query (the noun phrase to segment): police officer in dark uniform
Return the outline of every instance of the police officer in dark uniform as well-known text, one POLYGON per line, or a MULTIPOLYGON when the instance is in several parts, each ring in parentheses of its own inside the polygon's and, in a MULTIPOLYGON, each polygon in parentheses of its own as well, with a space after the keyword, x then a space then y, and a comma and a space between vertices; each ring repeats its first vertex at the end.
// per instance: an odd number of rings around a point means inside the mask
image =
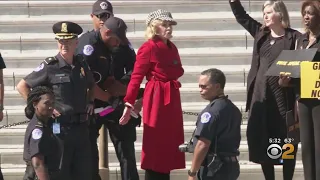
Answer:
POLYGON ((55 104, 54 115, 58 120, 52 123, 53 130, 63 142, 64 149, 61 172, 61 179, 76 180, 91 180, 91 154, 88 127, 88 116, 93 113, 93 102, 94 98, 93 93, 94 81, 93 76, 88 66, 81 55, 74 56, 75 51, 78 41, 78 35, 82 33, 82 28, 76 23, 66 21, 62 21, 53 25, 53 32, 55 33, 58 44, 59 53, 55 56, 46 58, 33 72, 20 81, 17 87, 18 91, 25 99, 31 88, 41 85, 49 86, 53 89, 55 96, 55 104))
POLYGON ((59 144, 58 138, 54 135, 50 126, 49 120, 53 114, 54 96, 52 90, 47 87, 43 86, 36 86, 29 94, 27 100, 27 105, 25 109, 25 114, 28 119, 31 119, 29 123, 25 133, 24 148, 23 158, 27 165, 25 173, 23 180, 34 180, 38 179, 45 180, 59 180, 59 171, 61 159, 62 151, 59 144))
POLYGON ((195 180, 198 173, 198 179, 205 180, 235 180, 239 177, 240 169, 238 161, 236 156, 238 156, 241 137, 241 122, 242 116, 240 111, 224 94, 224 89, 226 81, 224 73, 217 69, 209 69, 202 72, 199 81, 200 94, 203 99, 211 101, 199 115, 197 121, 197 125, 193 139, 193 158, 191 168, 188 172, 189 180, 195 180))
POLYGON ((138 180, 139 178, 136 166, 134 143, 136 139, 136 127, 141 121, 141 117, 140 115, 132 121, 132 123, 121 127, 118 122, 124 108, 122 101, 126 89, 125 85, 129 82, 131 73, 135 62, 135 53, 128 40, 126 37, 126 32, 127 26, 116 18, 120 26, 114 31, 118 31, 118 40, 113 38, 111 33, 105 32, 106 28, 108 29, 112 28, 112 21, 114 21, 112 4, 108 1, 104 0, 100 0, 93 3, 92 13, 91 15, 94 27, 94 30, 91 31, 84 34, 80 37, 80 42, 78 46, 77 52, 84 55, 93 73, 99 89, 95 95, 96 96, 95 105, 96 109, 106 107, 110 105, 114 108, 114 112, 102 117, 99 115, 96 116, 95 123, 90 123, 90 131, 93 161, 93 180, 100 180, 98 163, 99 161, 99 157, 97 143, 97 139, 99 135, 99 130, 104 123, 109 130, 110 138, 114 145, 118 159, 120 163, 122 180, 138 180), (109 85, 110 79, 117 80, 112 86, 109 85), (111 94, 106 94, 105 90, 110 93, 111 94))

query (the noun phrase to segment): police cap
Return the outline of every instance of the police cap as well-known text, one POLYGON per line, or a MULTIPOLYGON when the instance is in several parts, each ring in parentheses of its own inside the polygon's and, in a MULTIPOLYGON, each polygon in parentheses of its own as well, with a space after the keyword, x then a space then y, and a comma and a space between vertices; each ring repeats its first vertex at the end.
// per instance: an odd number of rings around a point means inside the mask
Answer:
POLYGON ((109 1, 105 0, 97 0, 93 5, 92 10, 92 14, 97 15, 104 14, 102 13, 107 13, 113 15, 113 7, 111 3, 109 1))
POLYGON ((56 35, 55 38, 56 40, 65 39, 73 39, 78 37, 83 31, 83 29, 77 24, 72 22, 66 21, 62 21, 54 24, 52 28, 55 35, 56 35))
POLYGON ((119 39, 123 42, 126 42, 127 40, 126 34, 127 28, 127 26, 123 20, 117 17, 111 17, 107 19, 104 24, 112 33, 116 34, 119 39))

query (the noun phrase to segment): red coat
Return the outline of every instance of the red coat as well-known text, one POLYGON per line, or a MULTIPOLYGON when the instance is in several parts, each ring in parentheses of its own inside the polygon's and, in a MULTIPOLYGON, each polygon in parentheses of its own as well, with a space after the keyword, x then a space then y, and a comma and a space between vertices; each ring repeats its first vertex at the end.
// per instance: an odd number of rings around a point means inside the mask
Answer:
POLYGON ((185 169, 185 155, 179 151, 178 146, 184 142, 183 118, 182 113, 180 93, 179 89, 181 85, 177 79, 183 75, 184 71, 182 66, 177 48, 172 42, 168 41, 170 47, 158 38, 155 38, 144 43, 138 51, 134 68, 124 101, 132 105, 135 101, 142 81, 145 76, 148 81, 145 88, 143 100, 143 121, 144 125, 141 161, 141 168, 163 173, 169 173, 172 169, 185 169))

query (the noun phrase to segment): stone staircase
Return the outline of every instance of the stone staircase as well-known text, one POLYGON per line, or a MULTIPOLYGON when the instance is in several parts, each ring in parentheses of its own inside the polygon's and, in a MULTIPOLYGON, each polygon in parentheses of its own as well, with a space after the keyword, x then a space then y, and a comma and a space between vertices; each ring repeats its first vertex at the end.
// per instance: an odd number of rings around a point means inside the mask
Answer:
MULTIPOLYGON (((246 78, 250 65, 253 39, 235 20, 229 6, 228 0, 177 0, 173 1, 169 0, 143 0, 137 1, 129 0, 111 1, 114 8, 115 15, 124 19, 128 26, 128 37, 137 51, 144 40, 143 35, 145 27, 145 19, 148 13, 159 8, 163 8, 172 12, 174 17, 178 22, 178 26, 174 27, 174 41, 178 47, 186 74, 180 79, 182 83, 181 94, 183 111, 198 112, 208 104, 200 98, 198 89, 197 80, 199 73, 203 70, 213 67, 221 69, 227 75, 226 93, 240 109, 244 109, 246 97, 246 78)), ((15 86, 20 79, 30 72, 47 57, 55 55, 57 50, 51 28, 54 23, 61 20, 67 20, 79 23, 85 31, 92 29, 92 23, 90 19, 91 7, 94 1, 86 1, 82 0, 68 1, 59 0, 47 1, 38 0, 27 1, 6 0, 8 1, 0 1, 0 50, 8 68, 4 70, 5 94, 5 118, 0 124, 4 125, 25 120, 24 112, 25 103, 16 91, 15 86)), ((5 129, 0 129, 0 144, 1 166, 6 180, 15 180, 22 179, 25 166, 22 159, 23 143, 23 136, 27 125, 21 125, 5 129)), ((239 180, 260 180, 264 179, 259 165, 248 162, 248 149, 246 141, 246 119, 244 119, 242 127, 242 139, 240 149, 241 153, 239 157, 241 165, 241 173, 239 180)), ((300 0, 284 0, 290 12, 292 27, 301 30, 300 0)), ((120 179, 120 170, 113 146, 109 143, 109 154, 110 180, 120 179)), ((242 3, 251 16, 258 20, 262 20, 261 8, 263 1, 259 0, 254 1, 242 0, 242 3)), ((196 116, 184 115, 185 140, 190 139, 196 120, 196 116)), ((140 161, 142 133, 142 127, 138 127, 137 132, 136 151, 137 165, 142 180, 145 174, 140 168, 140 161)), ((191 155, 186 153, 187 169, 172 171, 172 180, 187 180, 186 172, 191 163, 191 155)), ((303 179, 300 147, 299 147, 297 164, 294 179, 299 180, 303 179)), ((281 167, 278 166, 276 175, 277 179, 282 179, 281 167)))

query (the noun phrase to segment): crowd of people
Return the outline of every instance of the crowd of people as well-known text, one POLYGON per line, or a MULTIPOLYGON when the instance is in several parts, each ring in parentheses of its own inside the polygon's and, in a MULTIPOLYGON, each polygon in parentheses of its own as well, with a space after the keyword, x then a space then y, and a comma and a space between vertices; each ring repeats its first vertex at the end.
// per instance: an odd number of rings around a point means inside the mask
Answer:
MULTIPOLYGON (((171 40, 174 26, 178 24, 169 11, 159 9, 148 14, 146 21, 145 41, 136 54, 126 34, 127 26, 123 20, 114 15, 112 4, 106 0, 99 0, 93 3, 91 16, 93 24, 93 30, 84 33, 82 27, 74 22, 62 21, 55 23, 52 28, 58 47, 58 53, 45 59, 40 65, 18 83, 17 89, 26 102, 25 115, 30 121, 26 130, 23 157, 27 165, 24 180, 101 180, 99 173, 99 156, 97 144, 100 129, 104 124, 108 131, 120 163, 122 180, 139 180, 135 154, 136 127, 143 123, 143 133, 141 161, 141 168, 145 170, 145 180, 169 180, 171 171, 186 168, 185 152, 193 153, 192 165, 188 172, 188 180, 200 179, 205 180, 237 180, 241 172, 238 159, 241 136, 241 113, 224 92, 227 79, 220 69, 209 69, 199 73, 199 82, 200 96, 210 102, 198 116, 195 132, 189 143, 184 146, 183 118, 179 88, 181 84, 178 80, 184 73, 178 49, 171 40), (145 77, 147 81, 145 88, 139 88, 145 77)), ((247 137, 249 152, 249 161, 260 164, 266 180, 275 180, 274 165, 283 165, 283 180, 293 180, 299 141, 294 143, 294 159, 271 159, 266 153, 270 138, 279 138, 282 145, 288 135, 287 124, 288 112, 293 112, 300 124, 300 136, 305 180, 316 180, 320 178, 320 158, 316 154, 320 149, 320 126, 319 119, 320 100, 300 98, 300 79, 286 75, 272 76, 265 76, 266 72, 283 50, 290 50, 320 48, 320 0, 304 0, 300 9, 306 32, 300 32, 290 27, 290 17, 284 2, 280 0, 268 0, 262 5, 263 22, 258 22, 247 13, 239 0, 229 0, 231 8, 237 22, 243 26, 254 38, 251 67, 248 77, 246 109, 249 113, 247 129, 247 137)), ((2 70, 6 66, 0 55, 0 119, 3 118, 3 85, 2 70)), ((320 53, 316 54, 315 60, 320 59, 320 53)))

